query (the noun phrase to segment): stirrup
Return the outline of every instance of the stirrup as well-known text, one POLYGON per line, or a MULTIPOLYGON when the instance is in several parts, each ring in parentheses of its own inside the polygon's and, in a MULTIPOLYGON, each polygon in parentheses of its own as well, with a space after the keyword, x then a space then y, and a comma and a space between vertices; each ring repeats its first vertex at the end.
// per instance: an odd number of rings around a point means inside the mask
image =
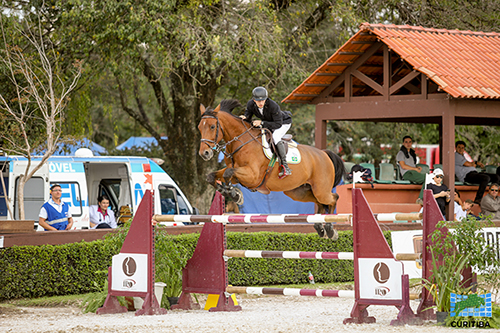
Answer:
POLYGON ((280 170, 278 174, 279 179, 281 179, 292 174, 290 169, 287 167, 286 169, 282 164, 280 167, 280 170))

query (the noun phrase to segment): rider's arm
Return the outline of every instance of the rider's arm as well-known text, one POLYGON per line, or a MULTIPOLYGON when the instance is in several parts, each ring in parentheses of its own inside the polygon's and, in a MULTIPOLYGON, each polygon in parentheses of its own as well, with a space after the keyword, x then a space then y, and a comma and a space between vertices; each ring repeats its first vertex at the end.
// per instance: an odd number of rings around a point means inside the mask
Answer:
POLYGON ((255 105, 256 104, 252 101, 254 100, 250 100, 247 104, 244 115, 243 115, 242 119, 243 119, 248 122, 252 122, 251 121, 253 114, 252 109, 255 105))

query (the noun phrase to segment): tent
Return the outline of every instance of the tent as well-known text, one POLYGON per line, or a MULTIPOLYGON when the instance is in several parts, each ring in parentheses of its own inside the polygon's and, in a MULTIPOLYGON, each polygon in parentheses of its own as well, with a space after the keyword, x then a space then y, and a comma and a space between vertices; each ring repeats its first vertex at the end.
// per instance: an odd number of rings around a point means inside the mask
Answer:
MULTIPOLYGON (((87 148, 91 150, 95 156, 100 156, 107 153, 107 151, 105 148, 86 138, 79 140, 75 140, 71 142, 65 143, 59 143, 55 152, 52 156, 70 156, 75 155, 75 152, 80 148, 87 148)), ((45 149, 38 151, 36 151, 36 155, 43 154, 45 151, 45 149)))
MULTIPOLYGON (((157 140, 153 137, 136 137, 132 136, 124 142, 116 147, 117 150, 122 150, 136 148, 146 148, 151 145, 158 145, 158 144, 157 140)), ((165 136, 160 137, 164 140, 169 139, 167 138, 169 137, 165 136)))

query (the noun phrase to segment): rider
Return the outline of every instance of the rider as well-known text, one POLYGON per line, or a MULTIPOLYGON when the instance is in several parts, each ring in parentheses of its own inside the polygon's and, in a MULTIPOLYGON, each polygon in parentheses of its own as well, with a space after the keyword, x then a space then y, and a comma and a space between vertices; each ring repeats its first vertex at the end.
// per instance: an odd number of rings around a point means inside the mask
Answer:
POLYGON ((253 126, 257 127, 261 126, 270 130, 273 134, 273 138, 279 158, 281 162, 282 169, 279 174, 280 179, 292 174, 286 160, 286 143, 281 140, 290 128, 292 122, 291 113, 288 111, 282 111, 277 103, 268 97, 268 91, 263 87, 255 87, 252 92, 252 99, 247 104, 245 114, 240 116, 240 117, 250 123, 253 115, 262 120, 255 120, 252 122, 253 126))

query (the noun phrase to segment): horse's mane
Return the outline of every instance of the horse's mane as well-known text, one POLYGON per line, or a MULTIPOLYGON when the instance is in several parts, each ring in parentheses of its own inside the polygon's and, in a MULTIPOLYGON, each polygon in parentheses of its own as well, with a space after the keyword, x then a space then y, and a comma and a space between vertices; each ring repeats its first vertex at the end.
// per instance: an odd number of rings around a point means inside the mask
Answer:
POLYGON ((225 99, 220 102, 219 106, 214 109, 208 109, 205 111, 203 115, 214 116, 216 116, 216 112, 221 111, 223 111, 230 114, 235 117, 237 117, 231 113, 233 110, 238 107, 242 107, 242 106, 238 100, 234 99, 225 99))

